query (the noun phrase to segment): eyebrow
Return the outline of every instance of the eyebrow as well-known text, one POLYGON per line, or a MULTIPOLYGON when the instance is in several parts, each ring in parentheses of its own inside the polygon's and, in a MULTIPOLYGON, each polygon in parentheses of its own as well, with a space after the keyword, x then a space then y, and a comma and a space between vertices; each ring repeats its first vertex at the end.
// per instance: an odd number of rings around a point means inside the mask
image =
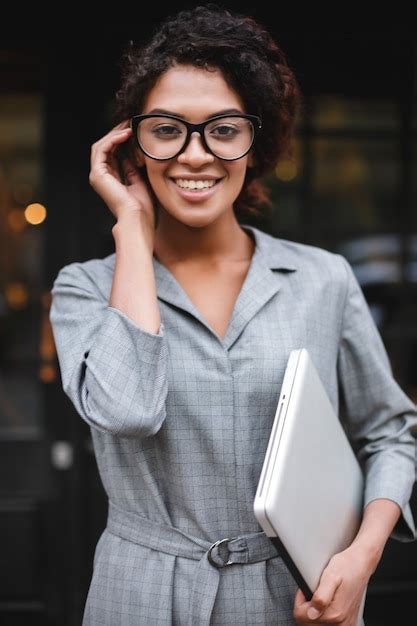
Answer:
MULTIPOLYGON (((218 115, 237 114, 241 114, 244 112, 235 108, 228 109, 224 109, 213 113, 208 116, 210 118, 218 115)), ((162 108, 153 108, 148 114, 163 114, 174 115, 178 117, 184 117, 180 113, 172 111, 167 110, 162 108)))

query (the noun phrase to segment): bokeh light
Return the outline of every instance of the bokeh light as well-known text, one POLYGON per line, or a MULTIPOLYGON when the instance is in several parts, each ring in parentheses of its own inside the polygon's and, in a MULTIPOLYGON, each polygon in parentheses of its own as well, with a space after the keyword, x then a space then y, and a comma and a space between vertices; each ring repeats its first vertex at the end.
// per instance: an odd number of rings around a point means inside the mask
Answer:
POLYGON ((42 204, 38 203, 32 203, 27 206, 25 210, 25 217, 28 223, 33 225, 37 225, 43 222, 46 218, 46 213, 47 215, 46 209, 42 204))

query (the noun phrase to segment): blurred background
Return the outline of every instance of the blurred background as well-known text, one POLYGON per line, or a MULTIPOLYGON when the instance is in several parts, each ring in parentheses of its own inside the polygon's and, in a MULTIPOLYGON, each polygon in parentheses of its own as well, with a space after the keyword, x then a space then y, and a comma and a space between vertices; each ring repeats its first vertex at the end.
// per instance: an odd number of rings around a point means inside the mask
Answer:
MULTIPOLYGON (((41 35, 29 21, 5 28, 0 43, 0 258, 0 624, 77 626, 81 624, 96 543, 106 523, 107 502, 96 467, 89 430, 63 392, 49 319, 50 289, 59 269, 70 262, 106 256, 115 251, 111 229, 115 219, 88 184, 91 145, 109 130, 112 99, 119 82, 118 59, 129 38, 140 42, 167 13, 167 9, 147 7, 146 12, 132 7, 124 17, 104 16, 99 26, 80 19, 76 26, 61 15, 60 28, 52 28, 41 35)), ((271 216, 243 221, 279 237, 315 245, 343 254, 352 264, 388 351, 395 378, 413 401, 417 402, 417 42, 415 31, 407 22, 352 29, 341 20, 330 30, 323 27, 301 32, 294 21, 273 19, 273 7, 227 2, 222 5, 250 14, 267 26, 288 56, 307 102, 294 139, 295 161, 282 161, 267 180, 275 204, 271 216)), ((381 561, 370 582, 365 610, 366 626, 393 626, 412 623, 417 589, 417 544, 389 540, 381 561)), ((417 521, 417 496, 415 490, 412 499, 414 515, 417 521)))

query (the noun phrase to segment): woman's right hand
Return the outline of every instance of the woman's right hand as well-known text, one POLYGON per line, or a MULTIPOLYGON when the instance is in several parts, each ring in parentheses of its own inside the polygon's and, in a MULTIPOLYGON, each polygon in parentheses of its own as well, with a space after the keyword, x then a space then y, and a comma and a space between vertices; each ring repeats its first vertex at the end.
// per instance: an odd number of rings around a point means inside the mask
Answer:
POLYGON ((140 218, 145 217, 146 224, 153 232, 155 228, 155 217, 153 200, 145 182, 137 169, 127 157, 122 162, 124 177, 127 184, 123 183, 119 174, 118 161, 115 153, 119 146, 130 139, 132 131, 129 126, 129 120, 124 120, 93 144, 91 151, 91 168, 89 176, 89 181, 94 190, 100 195, 118 222, 127 215, 130 219, 132 214, 140 218))

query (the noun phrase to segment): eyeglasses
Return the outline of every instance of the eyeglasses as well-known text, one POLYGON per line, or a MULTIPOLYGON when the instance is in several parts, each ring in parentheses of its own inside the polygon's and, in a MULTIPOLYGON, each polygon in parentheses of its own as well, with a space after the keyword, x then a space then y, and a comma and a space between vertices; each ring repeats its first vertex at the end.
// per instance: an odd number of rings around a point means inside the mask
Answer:
POLYGON ((256 134, 262 126, 261 120, 258 116, 245 114, 220 115, 212 117, 199 124, 193 124, 179 117, 172 115, 143 114, 133 116, 129 122, 139 147, 148 157, 157 160, 168 160, 176 157, 186 149, 193 132, 199 132, 205 150, 218 158, 229 161, 240 159, 248 153, 254 142, 256 134))

